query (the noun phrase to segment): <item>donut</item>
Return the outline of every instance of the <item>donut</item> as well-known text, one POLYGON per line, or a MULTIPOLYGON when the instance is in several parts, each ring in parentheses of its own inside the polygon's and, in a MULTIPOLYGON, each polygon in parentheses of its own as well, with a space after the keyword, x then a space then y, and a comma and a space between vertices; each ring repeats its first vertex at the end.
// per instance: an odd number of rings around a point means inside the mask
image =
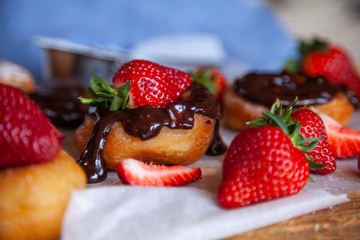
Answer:
POLYGON ((165 108, 144 107, 111 112, 99 107, 90 107, 84 121, 75 132, 74 138, 77 148, 82 152, 79 162, 84 168, 88 175, 88 182, 96 182, 104 180, 107 176, 104 172, 107 168, 115 170, 120 161, 127 158, 133 158, 147 162, 152 162, 158 164, 179 164, 183 165, 195 162, 205 154, 218 155, 226 152, 226 147, 219 136, 220 105, 213 94, 203 85, 193 82, 187 91, 177 101, 170 104, 165 108), (102 171, 95 171, 100 167, 102 171))
POLYGON ((347 90, 340 86, 333 85, 323 77, 309 77, 298 74, 292 74, 284 71, 279 74, 270 74, 250 73, 241 78, 236 79, 232 87, 228 87, 224 93, 223 104, 223 119, 225 124, 229 127, 236 130, 243 130, 248 126, 247 122, 252 121, 262 116, 262 112, 268 111, 278 97, 282 106, 288 106, 298 97, 295 107, 313 107, 317 109, 321 112, 333 118, 342 124, 347 125, 351 120, 354 110, 354 106, 349 102, 347 90))
POLYGON ((0 83, 13 86, 20 89, 26 93, 28 93, 28 94, 33 92, 35 88, 35 82, 30 72, 23 67, 19 65, 12 62, 1 60, 0 61, 0 83))
POLYGON ((86 176, 83 170, 75 161, 72 157, 68 155, 65 151, 61 150, 55 159, 45 162, 37 164, 33 164, 22 167, 0 169, 0 239, 22 239, 33 240, 53 239, 60 236, 62 220, 71 192, 76 189, 80 189, 86 187, 86 176))
MULTIPOLYGON (((199 114, 195 114, 194 125, 192 129, 171 129, 167 127, 162 128, 159 134, 155 137, 145 141, 137 137, 132 136, 125 132, 122 122, 117 122, 113 125, 111 130, 106 139, 106 143, 104 147, 103 154, 107 167, 111 169, 115 170, 119 162, 123 159, 128 158, 132 158, 146 162, 152 162, 158 164, 175 164, 186 165, 194 162, 204 155, 210 145, 213 138, 216 120, 199 114)), ((95 120, 87 116, 86 119, 76 132, 75 143, 79 149, 84 149, 88 141, 93 130, 95 120)))
POLYGON ((38 85, 33 93, 29 95, 31 99, 35 101, 36 103, 55 126, 65 128, 72 128, 74 129, 80 125, 84 120, 84 116, 87 111, 88 106, 81 103, 78 98, 80 96, 85 94, 85 88, 79 85, 63 85, 57 84, 59 85, 38 85))

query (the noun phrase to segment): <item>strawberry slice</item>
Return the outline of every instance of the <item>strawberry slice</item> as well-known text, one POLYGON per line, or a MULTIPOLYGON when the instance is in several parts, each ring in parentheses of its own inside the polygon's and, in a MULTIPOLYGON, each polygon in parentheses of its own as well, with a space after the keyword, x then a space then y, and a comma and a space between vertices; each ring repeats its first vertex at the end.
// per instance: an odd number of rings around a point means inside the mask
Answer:
POLYGON ((320 112, 320 115, 324 122, 328 137, 329 144, 334 154, 335 158, 342 159, 354 157, 360 155, 360 131, 344 126, 339 123, 335 120, 328 116, 320 112))
POLYGON ((119 177, 123 184, 133 185, 150 186, 182 186, 196 181, 200 178, 202 173, 200 168, 188 167, 178 165, 170 166, 160 165, 156 165, 152 163, 148 164, 134 159, 125 159, 118 164, 117 173, 119 177))

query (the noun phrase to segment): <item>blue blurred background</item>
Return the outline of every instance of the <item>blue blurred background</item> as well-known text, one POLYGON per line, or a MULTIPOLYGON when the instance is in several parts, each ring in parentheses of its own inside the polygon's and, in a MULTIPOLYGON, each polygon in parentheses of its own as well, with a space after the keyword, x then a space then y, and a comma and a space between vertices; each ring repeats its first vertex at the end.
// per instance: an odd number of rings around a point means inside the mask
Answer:
POLYGON ((41 50, 31 41, 34 36, 43 36, 63 39, 88 46, 123 50, 128 53, 139 44, 157 36, 179 34, 209 34, 218 38, 223 48, 225 56, 224 61, 231 61, 246 65, 246 69, 273 71, 281 69, 284 62, 294 51, 295 45, 294 38, 283 25, 270 6, 261 1, 221 0, 111 0, 104 1, 92 0, 53 0, 49 1, 41 0, 1 0, 0 5, 0 58, 18 63, 30 70, 38 81, 42 81, 41 68, 41 50))

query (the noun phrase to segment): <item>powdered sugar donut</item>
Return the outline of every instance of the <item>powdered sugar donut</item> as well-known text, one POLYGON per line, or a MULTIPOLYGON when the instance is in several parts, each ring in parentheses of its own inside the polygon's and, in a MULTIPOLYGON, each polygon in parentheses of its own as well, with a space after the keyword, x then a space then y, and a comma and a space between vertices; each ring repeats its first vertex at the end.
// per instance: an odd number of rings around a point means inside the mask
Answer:
POLYGON ((20 89, 27 93, 31 93, 34 91, 35 87, 35 82, 30 72, 23 67, 19 65, 12 62, 0 60, 0 83, 1 83, 15 87, 20 89))

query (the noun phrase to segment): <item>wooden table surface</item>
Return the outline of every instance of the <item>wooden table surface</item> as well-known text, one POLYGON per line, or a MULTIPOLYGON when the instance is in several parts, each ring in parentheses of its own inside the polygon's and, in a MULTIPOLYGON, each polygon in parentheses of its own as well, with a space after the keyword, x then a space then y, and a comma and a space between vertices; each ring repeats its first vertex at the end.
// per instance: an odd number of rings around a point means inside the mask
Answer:
POLYGON ((280 239, 303 240, 303 239, 310 240, 327 239, 331 240, 338 239, 342 239, 351 240, 360 239, 360 190, 348 195, 350 201, 333 207, 298 217, 285 221, 280 222, 267 227, 262 228, 234 236, 226 239, 229 240, 243 240, 247 239, 256 240, 276 240, 280 239))

